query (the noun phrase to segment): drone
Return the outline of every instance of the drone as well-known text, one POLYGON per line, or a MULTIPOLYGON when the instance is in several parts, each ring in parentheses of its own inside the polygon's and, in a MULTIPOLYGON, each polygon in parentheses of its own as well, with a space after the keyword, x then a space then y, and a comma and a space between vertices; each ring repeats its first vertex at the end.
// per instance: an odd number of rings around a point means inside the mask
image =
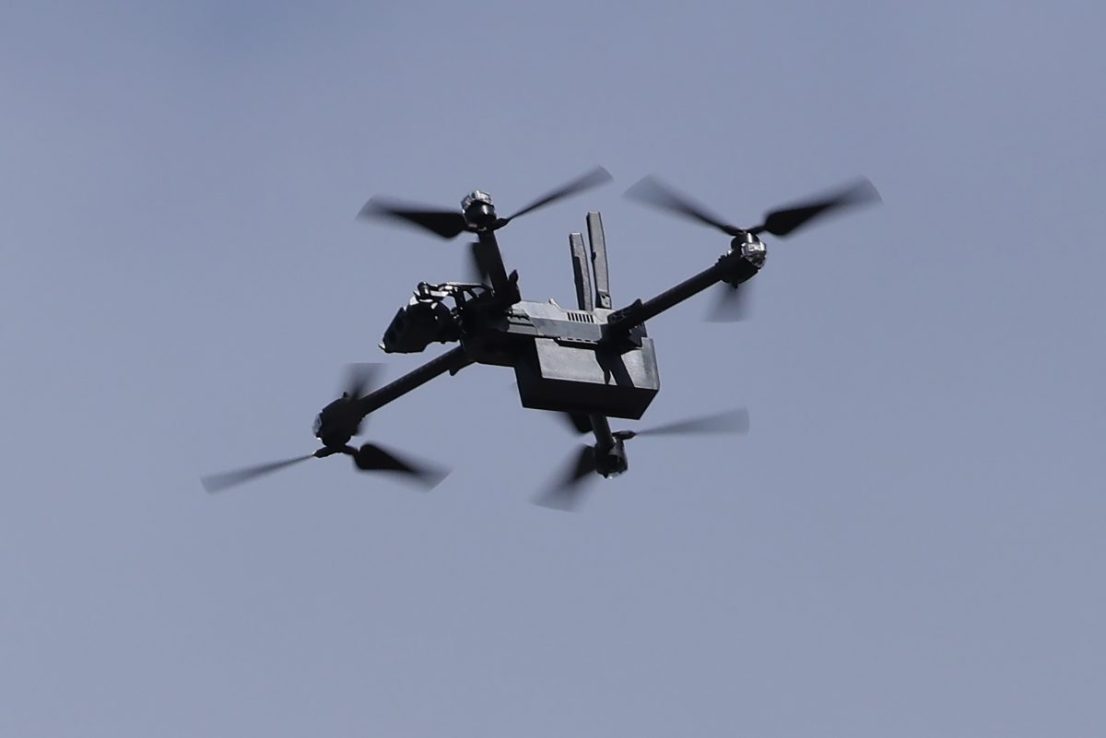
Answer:
POLYGON ((392 472, 428 488, 445 478, 445 470, 374 443, 351 445, 369 415, 441 375, 453 375, 475 363, 513 369, 522 407, 559 413, 576 433, 594 437, 571 456, 564 473, 538 498, 539 504, 562 509, 575 507, 585 479, 617 476, 629 470, 626 442, 638 436, 689 433, 745 432, 748 428, 747 411, 736 409, 639 430, 611 430, 610 418, 640 420, 660 390, 656 348, 645 327, 649 320, 711 287, 720 291, 713 318, 732 321, 743 316, 747 282, 763 268, 768 253, 761 234, 784 238, 829 213, 880 200, 874 185, 863 178, 812 199, 768 212, 761 224, 748 228, 734 226, 654 176, 645 177, 626 192, 628 198, 716 229, 730 238, 729 247, 708 267, 655 296, 616 308, 611 295, 605 233, 600 212, 587 212, 586 231, 568 234, 577 305, 566 309, 551 299, 541 302, 522 299, 518 271, 507 272, 496 233, 521 216, 610 181, 612 175, 600 166, 540 197, 508 217, 499 217, 491 195, 478 189, 464 197, 459 210, 433 208, 380 197, 369 199, 358 217, 398 221, 449 241, 465 234, 470 238, 468 280, 439 283, 421 282, 388 325, 378 346, 386 353, 421 353, 433 343, 458 345, 387 384, 376 386, 380 364, 352 364, 341 396, 324 407, 314 421, 313 432, 322 447, 307 455, 203 478, 207 491, 219 491, 312 458, 348 455, 358 470, 392 472))

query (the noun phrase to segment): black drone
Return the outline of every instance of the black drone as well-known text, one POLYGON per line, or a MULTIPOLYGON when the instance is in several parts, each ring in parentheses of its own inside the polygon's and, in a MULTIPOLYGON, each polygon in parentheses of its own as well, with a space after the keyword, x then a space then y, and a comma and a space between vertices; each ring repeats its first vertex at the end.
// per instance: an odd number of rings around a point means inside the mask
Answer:
POLYGON ((706 269, 654 297, 613 309, 602 218, 598 212, 587 213, 587 245, 581 232, 569 234, 577 302, 573 310, 554 303, 522 300, 517 270, 507 273, 495 233, 521 215, 611 180, 608 171, 598 167, 506 217, 499 217, 489 194, 476 190, 462 200, 460 211, 421 207, 373 197, 360 212, 361 217, 399 220, 449 240, 470 233, 471 276, 467 282, 419 283, 410 301, 400 309, 385 332, 379 347, 387 353, 418 353, 433 343, 457 343, 456 347, 384 386, 375 387, 376 365, 359 364, 352 367, 343 395, 325 407, 315 420, 314 433, 322 445, 314 454, 204 478, 204 487, 212 492, 262 476, 303 460, 343 454, 351 457, 358 470, 395 472, 428 487, 444 479, 445 471, 373 444, 349 445, 369 414, 444 373, 454 374, 473 363, 513 368, 523 407, 562 413, 579 434, 593 434, 595 443, 583 446, 573 455, 566 472, 540 499, 541 504, 568 509, 576 501, 582 481, 597 474, 608 478, 628 470, 625 441, 640 435, 745 431, 749 423, 744 410, 733 410, 638 431, 611 431, 609 418, 640 419, 660 389, 655 349, 644 324, 650 319, 717 283, 721 292, 714 314, 717 319, 735 319, 743 315, 742 285, 758 273, 765 263, 766 250, 761 233, 783 238, 817 218, 839 209, 879 200, 877 190, 865 179, 807 202, 772 211, 754 228, 741 228, 729 224, 655 178, 645 177, 626 193, 628 197, 716 228, 731 238, 729 249, 706 269))

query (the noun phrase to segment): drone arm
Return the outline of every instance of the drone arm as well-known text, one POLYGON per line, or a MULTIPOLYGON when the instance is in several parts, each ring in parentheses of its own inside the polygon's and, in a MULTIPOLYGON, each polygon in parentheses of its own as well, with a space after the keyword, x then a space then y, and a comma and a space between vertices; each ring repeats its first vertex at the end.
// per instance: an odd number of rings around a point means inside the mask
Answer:
POLYGON ((720 281, 731 280, 735 283, 745 281, 756 273, 757 269, 734 253, 730 253, 721 257, 715 264, 669 289, 646 301, 637 300, 633 303, 611 314, 608 320, 608 335, 612 337, 624 336, 628 331, 695 295, 720 281))
POLYGON ((491 230, 478 233, 478 240, 473 243, 473 255, 481 271, 485 273, 493 289, 498 292, 507 292, 511 285, 505 267, 496 237, 491 230))
POLYGON ((439 376, 447 372, 454 374, 474 362, 461 347, 457 347, 359 399, 359 409, 362 417, 397 399, 439 376))
POLYGON ((607 450, 614 447, 615 443, 615 439, 611 430, 608 419, 605 415, 597 414, 590 414, 588 418, 599 449, 607 450))

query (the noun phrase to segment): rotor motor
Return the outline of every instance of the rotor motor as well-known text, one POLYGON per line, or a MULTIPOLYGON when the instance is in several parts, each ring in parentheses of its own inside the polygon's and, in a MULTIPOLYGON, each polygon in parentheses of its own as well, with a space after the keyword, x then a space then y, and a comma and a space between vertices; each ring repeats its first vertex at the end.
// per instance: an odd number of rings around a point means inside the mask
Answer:
POLYGON ((347 393, 324 408, 314 420, 312 428, 313 433, 327 449, 338 449, 348 443, 351 437, 358 434, 361 423, 361 416, 357 413, 356 399, 347 393))
POLYGON ((595 453, 596 471, 605 478, 619 475, 629 469, 623 439, 616 437, 615 442, 611 447, 604 449, 596 449, 595 453))
POLYGON ((730 250, 720 258, 720 261, 729 261, 733 268, 721 280, 734 288, 751 278, 762 268, 766 260, 767 250, 763 242, 754 234, 747 232, 743 232, 732 239, 730 250))
POLYGON ((767 253, 766 247, 762 241, 753 234, 745 231, 744 233, 734 238, 731 242, 731 251, 739 254, 741 258, 754 266, 759 270, 765 262, 767 253))
POLYGON ((486 230, 495 226, 498 220, 491 195, 477 189, 465 197, 461 202, 462 209, 465 221, 476 231, 486 230))

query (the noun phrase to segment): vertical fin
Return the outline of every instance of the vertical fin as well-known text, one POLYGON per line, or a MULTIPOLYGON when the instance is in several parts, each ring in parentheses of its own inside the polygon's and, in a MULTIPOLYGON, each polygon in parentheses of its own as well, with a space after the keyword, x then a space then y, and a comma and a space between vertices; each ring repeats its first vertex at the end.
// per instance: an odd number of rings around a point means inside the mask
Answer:
POLYGON ((578 305, 579 309, 589 312, 594 311, 593 291, 585 247, 582 234, 578 233, 571 233, 569 237, 578 305))
POLYGON ((609 309, 613 308, 610 293, 607 258, 604 233, 601 217, 599 212, 592 211, 587 214, 587 226, 590 245, 595 286, 595 299, 596 307, 609 309))

